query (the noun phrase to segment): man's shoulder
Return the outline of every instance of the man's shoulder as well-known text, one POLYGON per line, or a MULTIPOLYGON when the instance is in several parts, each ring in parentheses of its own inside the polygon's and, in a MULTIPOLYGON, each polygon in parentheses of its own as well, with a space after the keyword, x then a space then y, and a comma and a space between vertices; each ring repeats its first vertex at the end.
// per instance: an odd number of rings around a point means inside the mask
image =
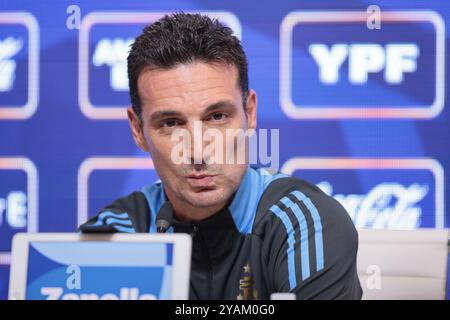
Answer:
POLYGON ((315 185, 305 180, 295 177, 286 175, 271 182, 265 190, 260 200, 257 211, 254 224, 254 231, 261 230, 262 225, 266 228, 275 222, 283 219, 285 216, 291 220, 296 220, 305 218, 305 220, 317 220, 328 225, 337 225, 344 229, 350 229, 354 228, 353 224, 345 208, 335 199, 327 194, 315 185))
POLYGON ((349 298, 360 298, 361 292, 356 272, 356 257, 358 245, 358 236, 357 231, 350 217, 344 207, 336 200, 311 183, 294 177, 285 177, 271 182, 262 198, 252 233, 262 240, 262 251, 270 270, 275 274, 275 282, 283 289, 296 291, 299 298, 306 298, 317 297, 321 296, 335 298, 339 296, 349 298), (289 281, 286 280, 286 269, 289 274, 289 281), (331 286, 331 291, 323 290, 331 286))
POLYGON ((135 191, 125 196, 119 197, 103 208, 93 217, 79 227, 79 231, 86 233, 93 233, 126 232, 130 233, 137 232, 148 232, 149 220, 149 205, 146 195, 141 191, 135 191))

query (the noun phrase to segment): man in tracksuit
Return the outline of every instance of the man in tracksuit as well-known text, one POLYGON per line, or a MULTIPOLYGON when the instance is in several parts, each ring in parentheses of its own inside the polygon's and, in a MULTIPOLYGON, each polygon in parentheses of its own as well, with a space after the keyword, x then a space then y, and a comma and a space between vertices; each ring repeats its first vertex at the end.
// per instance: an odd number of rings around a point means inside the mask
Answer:
POLYGON ((193 239, 190 299, 268 299, 271 293, 292 292, 299 299, 361 299, 362 292, 357 275, 356 262, 358 243, 357 233, 345 209, 335 200, 308 182, 279 173, 271 174, 264 169, 251 167, 248 163, 248 142, 228 133, 256 129, 257 94, 248 88, 248 69, 246 57, 240 43, 229 28, 205 16, 180 13, 165 17, 145 28, 132 46, 128 59, 129 86, 132 105, 127 111, 133 137, 137 145, 151 156, 155 168, 161 180, 113 202, 79 228, 84 233, 125 232, 156 233, 160 215, 166 216, 164 231, 190 233, 193 239), (243 162, 235 158, 244 153, 243 162), (207 130, 214 133, 205 138, 207 130))

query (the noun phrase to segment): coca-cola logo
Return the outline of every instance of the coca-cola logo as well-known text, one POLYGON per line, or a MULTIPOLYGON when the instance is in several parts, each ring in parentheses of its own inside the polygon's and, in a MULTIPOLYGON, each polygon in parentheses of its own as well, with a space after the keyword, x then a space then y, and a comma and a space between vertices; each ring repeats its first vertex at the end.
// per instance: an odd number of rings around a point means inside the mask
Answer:
POLYGON ((376 185, 365 194, 333 194, 333 187, 331 183, 327 181, 322 181, 316 185, 328 195, 332 196, 344 206, 355 224, 356 228, 387 229, 402 229, 407 230, 419 228, 421 223, 422 209, 419 205, 429 191, 429 187, 425 184, 414 183, 406 186, 395 182, 385 182, 376 185))

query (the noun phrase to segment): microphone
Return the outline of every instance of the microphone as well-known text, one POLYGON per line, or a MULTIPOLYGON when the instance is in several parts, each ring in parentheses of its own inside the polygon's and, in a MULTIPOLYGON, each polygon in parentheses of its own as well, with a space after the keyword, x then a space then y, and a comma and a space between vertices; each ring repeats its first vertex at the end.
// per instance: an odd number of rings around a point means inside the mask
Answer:
POLYGON ((156 218, 156 222, 157 232, 160 233, 165 233, 170 227, 172 222, 173 214, 173 208, 170 202, 166 201, 160 209, 158 213, 156 218))

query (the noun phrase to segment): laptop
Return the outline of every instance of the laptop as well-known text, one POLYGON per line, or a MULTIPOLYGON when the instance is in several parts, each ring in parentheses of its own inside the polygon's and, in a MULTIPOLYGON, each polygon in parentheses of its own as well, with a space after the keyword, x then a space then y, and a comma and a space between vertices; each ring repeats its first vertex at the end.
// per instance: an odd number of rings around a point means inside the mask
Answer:
POLYGON ((192 241, 190 236, 186 234, 104 234, 88 235, 69 233, 19 233, 13 238, 9 289, 9 299, 57 300, 188 300, 192 241))

